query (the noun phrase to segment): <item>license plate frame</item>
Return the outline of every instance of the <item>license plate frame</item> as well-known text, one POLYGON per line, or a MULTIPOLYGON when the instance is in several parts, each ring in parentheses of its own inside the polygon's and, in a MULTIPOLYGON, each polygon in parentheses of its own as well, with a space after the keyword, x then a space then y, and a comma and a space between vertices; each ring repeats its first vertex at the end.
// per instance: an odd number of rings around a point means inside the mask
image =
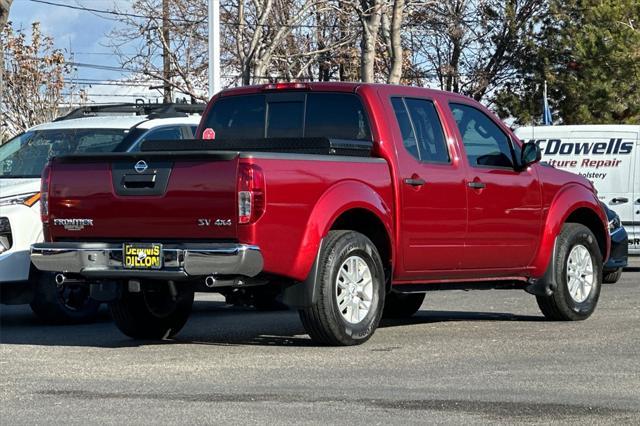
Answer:
POLYGON ((163 245, 160 243, 123 243, 122 254, 123 252, 122 263, 124 269, 135 270, 160 270, 163 266, 163 245))

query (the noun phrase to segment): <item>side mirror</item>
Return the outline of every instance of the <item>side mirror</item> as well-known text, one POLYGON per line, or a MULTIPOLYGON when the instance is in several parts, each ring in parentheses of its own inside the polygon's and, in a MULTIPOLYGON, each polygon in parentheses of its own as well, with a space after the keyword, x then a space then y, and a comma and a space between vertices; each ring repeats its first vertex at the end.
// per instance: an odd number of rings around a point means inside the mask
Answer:
POLYGON ((522 170, 532 164, 539 162, 541 159, 542 154, 540 149, 538 145, 534 142, 527 142, 523 144, 521 154, 520 163, 522 170))

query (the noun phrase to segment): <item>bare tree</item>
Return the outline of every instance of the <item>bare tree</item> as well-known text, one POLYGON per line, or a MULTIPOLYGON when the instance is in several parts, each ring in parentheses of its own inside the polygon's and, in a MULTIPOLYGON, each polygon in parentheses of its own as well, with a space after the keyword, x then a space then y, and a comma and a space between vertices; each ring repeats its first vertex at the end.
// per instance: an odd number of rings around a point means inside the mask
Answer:
POLYGON ((4 136, 12 136, 40 123, 51 121, 59 115, 59 106, 64 100, 63 92, 65 77, 69 70, 66 64, 62 51, 54 48, 53 39, 42 35, 39 23, 32 23, 29 43, 23 30, 14 31, 10 25, 6 25, 1 34, 0 42, 5 48, 6 63, 3 73, 4 83, 2 87, 3 102, 0 107, 3 117, 2 129, 4 136))
POLYGON ((123 69, 130 71, 136 80, 156 81, 160 83, 158 89, 162 89, 167 101, 169 97, 168 92, 173 90, 189 97, 193 100, 207 100, 207 73, 208 67, 207 44, 207 2, 152 0, 134 0, 132 7, 141 18, 122 13, 118 19, 124 24, 111 32, 111 46, 119 58, 123 69))
POLYGON ((358 16, 361 28, 360 40, 361 44, 360 57, 360 79, 364 82, 375 82, 375 68, 376 54, 379 35, 383 13, 386 6, 385 0, 358 0, 352 2, 352 6, 358 16))
POLYGON ((11 5, 13 0, 0 0, 0 31, 2 31, 7 22, 11 5))
POLYGON ((422 59, 416 70, 428 81, 436 81, 441 89, 467 94, 478 100, 484 99, 488 93, 508 80, 514 78, 516 72, 512 65, 513 58, 526 54, 528 42, 535 31, 536 18, 544 13, 547 3, 543 0, 453 0, 445 2, 434 2, 423 8, 417 10, 412 14, 410 24, 416 33, 412 49, 418 52, 422 59))
MULTIPOLYGON (((0 0, 0 33, 3 31, 8 19, 9 13, 11 6, 13 0, 0 0)), ((4 70, 4 44, 0 42, 0 70, 4 70)), ((2 72, 0 72, 0 104, 2 104, 3 100, 2 95, 3 90, 1 90, 3 86, 3 79, 2 72)))
POLYGON ((232 30, 231 37, 234 41, 234 51, 242 77, 242 84, 258 83, 281 78, 289 79, 298 78, 308 71, 308 65, 316 60, 318 56, 330 50, 326 43, 327 39, 323 39, 323 45, 320 49, 315 41, 316 31, 320 26, 317 22, 318 17, 323 18, 323 13, 332 7, 327 2, 316 0, 234 0, 227 8, 227 16, 237 18, 226 23, 232 30))

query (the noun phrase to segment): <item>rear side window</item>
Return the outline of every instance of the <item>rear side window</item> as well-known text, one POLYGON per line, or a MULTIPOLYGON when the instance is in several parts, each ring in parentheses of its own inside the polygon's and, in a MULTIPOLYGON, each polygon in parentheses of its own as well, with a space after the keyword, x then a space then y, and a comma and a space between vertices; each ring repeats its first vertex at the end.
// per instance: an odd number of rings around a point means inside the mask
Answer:
POLYGON ((214 130, 218 139, 300 138, 311 138, 324 137, 334 139, 371 140, 371 133, 366 113, 360 100, 356 95, 345 93, 300 93, 299 96, 281 97, 282 94, 252 95, 235 96, 218 100, 213 106, 205 126, 214 130))
POLYGON ((183 139, 182 126, 173 126, 169 127, 160 128, 148 131, 129 151, 134 152, 140 151, 142 143, 146 141, 174 140, 183 139))
POLYGON ((415 136, 409 115, 409 114, 402 98, 393 98, 391 100, 403 140, 403 144, 409 153, 419 161, 420 157, 415 136))
POLYGON ((476 167, 493 167, 514 168, 513 157, 508 136, 483 112, 473 107, 462 104, 457 104, 451 103, 450 107, 455 120, 459 129, 470 165, 476 167))
POLYGON ((401 132, 404 146, 411 155, 423 162, 438 163, 450 163, 450 158, 441 123, 433 102, 428 100, 409 98, 391 98, 392 104, 401 132))
POLYGON ((163 128, 152 131, 142 139, 146 140, 175 140, 182 139, 182 132, 180 127, 166 127, 168 128, 163 128))

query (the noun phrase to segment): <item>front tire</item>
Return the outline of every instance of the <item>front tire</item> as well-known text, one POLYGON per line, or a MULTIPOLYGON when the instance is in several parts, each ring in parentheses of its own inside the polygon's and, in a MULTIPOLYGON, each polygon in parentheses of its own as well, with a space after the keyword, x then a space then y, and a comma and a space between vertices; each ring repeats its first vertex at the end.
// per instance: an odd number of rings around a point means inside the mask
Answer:
POLYGON ((349 231, 330 231, 324 241, 319 258, 317 283, 319 287, 318 298, 312 306, 299 311, 301 320, 307 332, 315 342, 327 345, 344 346, 361 344, 371 338, 379 323, 384 305, 385 291, 385 278, 381 260, 376 248, 368 238, 360 233, 349 231))
POLYGON ((135 293, 124 290, 120 298, 109 305, 112 316, 116 325, 123 334, 135 339, 163 339, 171 337, 178 333, 185 324, 191 312, 194 296, 194 289, 188 284, 174 284, 175 294, 173 293, 170 282, 154 281, 149 280, 141 282, 140 291, 135 293))
POLYGON ((574 321, 587 319, 594 311, 599 298, 602 279, 602 256, 594 234, 584 225, 573 223, 567 223, 563 227, 556 244, 556 256, 547 274, 554 274, 557 287, 551 296, 537 296, 538 305, 546 318, 561 321, 574 321))
POLYGON ((56 274, 43 272, 37 272, 33 280, 34 292, 33 301, 29 304, 33 312, 41 319, 49 323, 56 324, 73 324, 86 323, 95 321, 100 305, 100 303, 90 298, 89 285, 85 283, 57 285, 54 278, 56 274))

